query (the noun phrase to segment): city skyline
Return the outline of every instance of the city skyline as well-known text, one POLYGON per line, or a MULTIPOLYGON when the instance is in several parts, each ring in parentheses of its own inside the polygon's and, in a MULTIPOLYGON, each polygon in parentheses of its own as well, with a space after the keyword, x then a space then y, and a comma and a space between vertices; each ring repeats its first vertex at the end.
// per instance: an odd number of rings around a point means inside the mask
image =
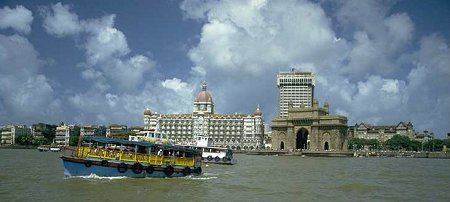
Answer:
POLYGON ((142 126, 143 111, 146 107, 163 114, 192 113, 192 102, 199 91, 201 82, 206 81, 215 102, 217 112, 227 114, 240 113, 251 114, 259 104, 267 123, 278 114, 277 73, 295 68, 299 71, 312 72, 316 75, 315 96, 323 104, 326 100, 330 105, 330 113, 347 116, 349 126, 362 122, 373 124, 390 124, 402 121, 413 123, 418 133, 427 130, 435 133, 437 138, 445 138, 449 131, 450 113, 449 20, 449 1, 347 1, 343 2, 319 1, 129 1, 125 4, 114 0, 106 4, 97 1, 36 1, 25 2, 8 0, 0 2, 0 124, 67 123, 107 125, 114 123, 142 126))

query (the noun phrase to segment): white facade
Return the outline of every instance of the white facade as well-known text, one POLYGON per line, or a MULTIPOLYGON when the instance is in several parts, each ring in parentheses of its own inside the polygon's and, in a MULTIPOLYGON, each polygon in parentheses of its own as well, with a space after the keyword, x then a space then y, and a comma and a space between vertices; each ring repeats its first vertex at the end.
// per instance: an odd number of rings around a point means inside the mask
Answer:
POLYGON ((377 140, 381 142, 384 142, 390 139, 395 135, 399 135, 406 136, 412 139, 414 138, 415 134, 414 126, 409 121, 408 123, 402 122, 398 123, 400 124, 394 125, 374 126, 366 123, 354 124, 356 125, 349 128, 350 137, 360 138, 361 139, 369 139, 367 140, 373 139, 377 140))
POLYGON ((264 123, 262 113, 258 107, 254 115, 238 114, 229 115, 223 114, 214 114, 214 104, 211 95, 207 92, 206 83, 202 83, 202 90, 198 95, 194 101, 193 114, 161 114, 153 113, 147 108, 144 112, 144 129, 157 131, 163 133, 168 134, 169 138, 180 144, 190 144, 194 143, 196 137, 207 137, 211 142, 211 146, 228 147, 234 149, 254 149, 259 148, 263 145, 264 123))
POLYGON ((69 145, 70 137, 70 132, 72 128, 73 130, 73 126, 63 125, 64 126, 59 126, 56 128, 55 135, 55 144, 59 146, 67 146, 69 145))
POLYGON ((28 128, 24 125, 16 125, 18 126, 12 125, 8 125, 1 129, 1 144, 15 144, 15 138, 18 136, 29 134, 31 133, 29 128, 28 128))
POLYGON ((279 89, 279 112, 281 117, 287 116, 288 104, 291 101, 294 107, 299 107, 303 106, 307 107, 311 107, 312 105, 314 95, 315 77, 313 73, 309 72, 301 72, 293 70, 289 72, 280 72, 277 76, 277 85, 279 89))
MULTIPOLYGON (((128 132, 128 128, 127 125, 125 125, 111 124, 110 126, 106 128, 106 137, 111 137, 115 135, 126 134, 128 132)), ((88 133, 84 135, 90 135, 90 133, 88 133)), ((82 132, 80 128, 80 133, 82 132)))
POLYGON ((81 126, 80 129, 80 135, 91 137, 96 136, 96 132, 99 128, 99 126, 93 125, 88 125, 84 126, 81 126))

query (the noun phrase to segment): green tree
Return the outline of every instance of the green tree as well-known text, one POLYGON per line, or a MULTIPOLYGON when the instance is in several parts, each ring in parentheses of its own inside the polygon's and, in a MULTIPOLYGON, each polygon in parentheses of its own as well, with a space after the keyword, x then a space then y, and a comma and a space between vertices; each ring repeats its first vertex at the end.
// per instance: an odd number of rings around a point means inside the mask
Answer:
POLYGON ((376 150, 380 148, 381 143, 376 139, 369 139, 371 140, 366 140, 365 143, 365 145, 369 146, 369 149, 372 150, 376 150))
POLYGON ((353 138, 349 140, 348 145, 348 149, 358 150, 363 149, 366 142, 366 140, 365 139, 357 138, 353 138))
POLYGON ((422 143, 416 140, 411 140, 409 144, 410 145, 409 147, 410 149, 408 150, 415 151, 420 151, 422 146, 422 143))
POLYGON ((34 139, 32 135, 31 134, 28 134, 24 135, 20 135, 15 137, 15 142, 16 144, 25 145, 32 145, 33 143, 33 139, 34 139))
POLYGON ((427 151, 442 151, 443 147, 445 143, 443 140, 438 139, 434 139, 432 140, 427 141, 429 142, 424 143, 424 150, 427 151))
POLYGON ((388 149, 393 150, 408 150, 410 146, 410 141, 409 137, 400 135, 394 135, 391 139, 387 140, 385 144, 388 149))
POLYGON ((56 125, 51 125, 45 124, 42 132, 43 136, 47 139, 49 144, 52 143, 53 139, 55 138, 56 132, 56 125))
POLYGON ((49 144, 49 142, 46 138, 42 137, 37 137, 33 139, 33 145, 42 145, 49 144))
POLYGON ((71 146, 77 146, 80 134, 80 128, 79 126, 75 126, 73 130, 70 131, 70 135, 69 144, 71 146))

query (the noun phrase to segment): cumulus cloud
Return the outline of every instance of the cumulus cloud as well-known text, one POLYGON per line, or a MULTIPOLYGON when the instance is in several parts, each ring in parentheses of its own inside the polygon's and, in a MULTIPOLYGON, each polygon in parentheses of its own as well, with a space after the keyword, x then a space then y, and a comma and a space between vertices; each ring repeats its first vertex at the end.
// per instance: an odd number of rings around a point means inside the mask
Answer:
POLYGON ((130 52, 126 39, 125 35, 120 31, 113 27, 115 15, 110 15, 97 19, 89 20, 83 23, 90 35, 85 45, 86 52, 87 58, 88 63, 94 65, 100 62, 106 61, 112 58, 119 58, 126 55, 130 52))
POLYGON ((277 105, 276 73, 294 68, 298 70, 315 72, 317 77, 316 96, 320 100, 330 102, 332 112, 349 116, 349 124, 364 121, 376 124, 395 124, 401 121, 412 121, 418 130, 433 128, 443 133, 447 126, 439 121, 432 121, 428 125, 414 113, 424 103, 430 106, 441 106, 442 111, 430 110, 418 110, 434 120, 431 116, 441 117, 448 122, 450 111, 448 104, 444 107, 440 104, 448 100, 449 75, 448 70, 448 49, 444 40, 436 35, 422 39, 420 50, 413 51, 408 50, 410 44, 414 43, 415 25, 407 13, 393 13, 389 10, 396 2, 383 3, 376 1, 365 2, 357 1, 349 1, 333 3, 333 13, 325 13, 321 4, 304 1, 255 1, 184 1, 180 6, 185 18, 197 20, 204 23, 198 44, 189 50, 188 55, 194 64, 191 72, 196 81, 204 79, 210 82, 218 111, 229 113, 236 112, 250 112, 257 103, 261 104, 262 110, 269 119, 278 114, 277 105), (423 95, 432 95, 431 98, 416 98, 423 95), (331 21, 337 23, 332 26, 331 21))
POLYGON ((20 5, 17 5, 16 8, 12 8, 12 9, 7 6, 0 8, 0 28, 2 29, 11 28, 17 31, 25 34, 29 34, 31 31, 31 24, 33 20, 32 12, 26 8, 20 5))
POLYGON ((116 16, 114 14, 102 16, 102 17, 83 20, 78 20, 78 15, 70 10, 70 6, 58 3, 47 8, 43 8, 42 16, 44 17, 44 21, 43 25, 46 29, 47 33, 58 37, 79 35, 83 35, 82 40, 77 40, 78 46, 84 48, 86 57, 86 63, 82 64, 87 68, 80 75, 85 79, 94 81, 93 87, 98 90, 105 92, 110 89, 111 86, 120 91, 126 91, 135 90, 144 80, 143 75, 154 67, 155 63, 146 56, 140 55, 128 56, 130 51, 126 37, 122 32, 114 27, 114 20, 116 16))
POLYGON ((6 116, 0 116, 0 122, 5 123, 10 121, 24 123, 28 123, 32 121, 54 120, 59 116, 57 115, 60 110, 60 101, 54 97, 54 91, 48 79, 43 75, 38 72, 43 63, 39 58, 39 54, 34 48, 32 44, 25 38, 17 35, 5 36, 0 34, 0 73, 0 107, 0 113, 6 116), (51 118, 46 117, 52 115, 51 118))
POLYGON ((85 51, 86 60, 78 66, 85 69, 81 72, 81 77, 92 84, 89 89, 67 96, 67 100, 70 106, 78 112, 74 117, 74 121, 81 124, 86 123, 106 124, 111 123, 138 124, 142 122, 141 115, 145 106, 164 111, 164 106, 169 102, 163 97, 177 97, 174 95, 161 93, 163 87, 156 81, 149 81, 149 74, 156 64, 152 59, 143 55, 128 55, 131 51, 128 46, 127 39, 124 33, 114 27, 115 14, 111 14, 89 19, 79 19, 77 14, 71 10, 71 6, 59 3, 43 9, 42 15, 44 19, 43 26, 49 34, 58 37, 73 37, 77 47, 81 47, 85 51), (68 22, 67 26, 59 26, 66 21, 68 22), (153 107, 160 104, 161 108, 153 107))
POLYGON ((355 79, 358 77, 366 77, 373 74, 380 74, 385 76, 399 71, 400 66, 396 65, 396 59, 402 54, 402 50, 410 43, 413 36, 414 24, 406 13, 389 13, 388 10, 393 6, 392 3, 382 3, 379 1, 363 2, 359 1, 346 1, 340 4, 336 13, 336 19, 344 28, 344 33, 353 33, 343 37, 350 41, 352 45, 350 50, 347 64, 342 65, 345 72, 350 78, 355 79))
POLYGON ((51 5, 51 9, 43 7, 41 11, 41 15, 45 17, 44 18, 43 27, 46 29, 47 33, 54 35, 58 37, 63 37, 69 35, 77 34, 83 30, 83 28, 80 23, 76 14, 70 12, 71 7, 67 5, 63 5, 59 2, 54 5, 51 5))

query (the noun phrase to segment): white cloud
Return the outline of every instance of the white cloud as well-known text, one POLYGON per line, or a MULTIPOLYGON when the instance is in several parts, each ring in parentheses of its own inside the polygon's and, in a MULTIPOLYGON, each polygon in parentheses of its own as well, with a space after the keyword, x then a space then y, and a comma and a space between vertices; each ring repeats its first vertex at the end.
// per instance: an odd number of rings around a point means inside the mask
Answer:
POLYGON ((39 58, 37 52, 32 45, 26 38, 17 35, 5 36, 0 34, 0 72, 0 102, 1 110, 0 114, 6 114, 0 117, 0 122, 13 121, 20 121, 21 123, 33 121, 54 120, 59 117, 56 112, 60 112, 60 101, 54 97, 54 91, 48 79, 43 75, 39 73, 39 69, 43 63, 39 58), (49 119, 48 115, 54 115, 49 119))
MULTIPOLYGON (((59 3, 51 6, 51 11, 44 12, 44 26, 48 33, 58 37, 67 36, 74 37, 77 47, 83 47, 86 57, 86 61, 78 66, 85 69, 81 72, 81 77, 92 84, 90 88, 83 92, 78 92, 73 95, 69 95, 67 99, 69 106, 75 109, 78 113, 74 116, 74 120, 78 123, 92 123, 102 124, 115 123, 134 124, 142 122, 142 115, 144 107, 149 105, 149 103, 159 103, 158 105, 163 106, 168 103, 168 99, 164 99, 165 96, 177 97, 177 94, 167 94, 161 93, 162 88, 157 81, 149 81, 149 73, 156 65, 154 61, 143 55, 129 55, 130 51, 126 37, 123 32, 114 27, 114 23, 116 15, 112 14, 97 18, 83 19, 78 19, 78 15, 74 12, 70 10, 71 6, 63 5, 59 3), (70 21, 69 26, 58 26, 61 22, 70 21), (153 99, 157 97, 159 98, 151 101, 148 99, 153 99), (141 86, 154 86, 149 88, 141 86), (125 121, 123 117, 127 117, 125 121)), ((161 107, 160 109, 164 110, 167 108, 161 107)), ((180 104, 176 107, 180 108, 180 104)))
POLYGON ((58 37, 63 37, 68 35, 72 35, 80 33, 83 29, 80 23, 76 14, 70 12, 71 7, 68 5, 63 5, 59 2, 54 5, 51 5, 51 9, 44 8, 41 13, 44 17, 43 27, 46 29, 47 33, 54 35, 58 37))
POLYGON ((353 79, 357 79, 357 77, 366 77, 373 74, 388 75, 400 71, 400 66, 396 64, 398 58, 403 54, 403 49, 410 43, 413 36, 414 24, 406 13, 396 13, 390 14, 388 11, 394 2, 383 3, 376 1, 367 2, 355 1, 346 1, 341 3, 337 10, 336 15, 339 25, 344 28, 344 32, 354 34, 346 37, 352 45, 352 49, 349 53, 348 64, 342 64, 345 73, 353 79))
MULTIPOLYGON (((200 1, 184 1, 180 6, 186 17, 205 22, 201 32, 199 43, 187 53, 194 64, 191 72, 195 82, 203 79, 208 81, 218 112, 251 112, 256 103, 261 104, 263 111, 266 105, 270 111, 264 114, 270 118, 277 114, 277 102, 276 75, 278 71, 285 71, 293 67, 303 71, 313 71, 317 74, 316 97, 320 100, 330 102, 332 112, 349 116, 349 124, 366 120, 375 124, 395 124, 401 121, 414 121, 418 130, 431 126, 441 132, 448 127, 438 121, 428 124, 420 124, 424 122, 413 111, 425 102, 430 106, 435 106, 448 100, 449 85, 448 50, 445 41, 438 37, 428 37, 422 41, 420 50, 413 53, 407 49, 414 41, 415 25, 406 13, 391 13, 394 2, 383 3, 377 2, 346 1, 333 4, 335 13, 325 13, 320 4, 303 1, 215 1, 204 4, 200 1), (338 36, 333 30, 330 17, 334 18, 336 25, 344 35, 338 36), (424 95, 433 95, 432 98, 416 98, 424 95)), ((417 111, 431 116, 443 117, 448 123, 450 112, 448 104, 440 111, 426 109, 417 111)))
POLYGON ((382 86, 381 90, 382 90, 388 93, 397 94, 399 91, 399 81, 397 80, 387 80, 382 86))
POLYGON ((140 55, 128 56, 130 51, 126 37, 122 32, 114 27, 114 21, 116 16, 113 14, 97 18, 83 20, 79 20, 77 14, 69 10, 70 6, 58 3, 51 6, 51 11, 48 9, 43 9, 44 23, 43 25, 50 34, 60 37, 65 36, 70 36, 76 34, 81 34, 86 37, 80 37, 86 40, 77 40, 77 46, 84 48, 86 56, 86 62, 82 65, 86 68, 81 74, 83 78, 94 82, 93 88, 104 92, 113 88, 122 91, 136 90, 137 87, 144 82, 144 75, 154 67, 155 63, 146 56, 140 55), (63 27, 59 25, 67 22, 63 27))
POLYGON ((188 84, 184 82, 177 78, 173 78, 173 79, 166 80, 162 82, 161 81, 161 85, 165 88, 170 89, 178 93, 182 92, 187 90, 190 95, 191 92, 188 87, 188 84))
POLYGON ((85 46, 88 62, 90 64, 94 65, 100 62, 106 61, 112 58, 116 58, 127 55, 130 51, 127 43, 125 35, 120 31, 113 27, 115 15, 109 15, 103 17, 99 19, 88 20, 87 22, 83 23, 90 35, 85 46))
POLYGON ((11 28, 19 32, 26 33, 24 34, 29 34, 31 31, 31 24, 33 20, 32 12, 26 8, 20 5, 17 5, 17 7, 12 9, 7 6, 0 8, 0 28, 2 29, 11 28))
POLYGON ((322 54, 332 54, 332 50, 338 48, 342 43, 335 43, 333 31, 329 27, 329 22, 324 13, 317 5, 305 2, 284 1, 280 2, 250 1, 246 2, 223 1, 215 7, 211 8, 207 14, 208 22, 203 27, 200 42, 197 46, 190 50, 189 55, 192 61, 198 66, 209 69, 232 73, 239 70, 250 74, 257 75, 276 66, 300 63, 312 63, 322 60, 322 54))
POLYGON ((144 77, 145 73, 151 70, 155 66, 154 62, 150 60, 146 57, 141 55, 136 55, 126 60, 116 59, 111 60, 113 61, 103 63, 101 67, 105 75, 109 78, 115 83, 117 83, 117 87, 122 90, 133 90, 137 86, 145 81, 144 77))

